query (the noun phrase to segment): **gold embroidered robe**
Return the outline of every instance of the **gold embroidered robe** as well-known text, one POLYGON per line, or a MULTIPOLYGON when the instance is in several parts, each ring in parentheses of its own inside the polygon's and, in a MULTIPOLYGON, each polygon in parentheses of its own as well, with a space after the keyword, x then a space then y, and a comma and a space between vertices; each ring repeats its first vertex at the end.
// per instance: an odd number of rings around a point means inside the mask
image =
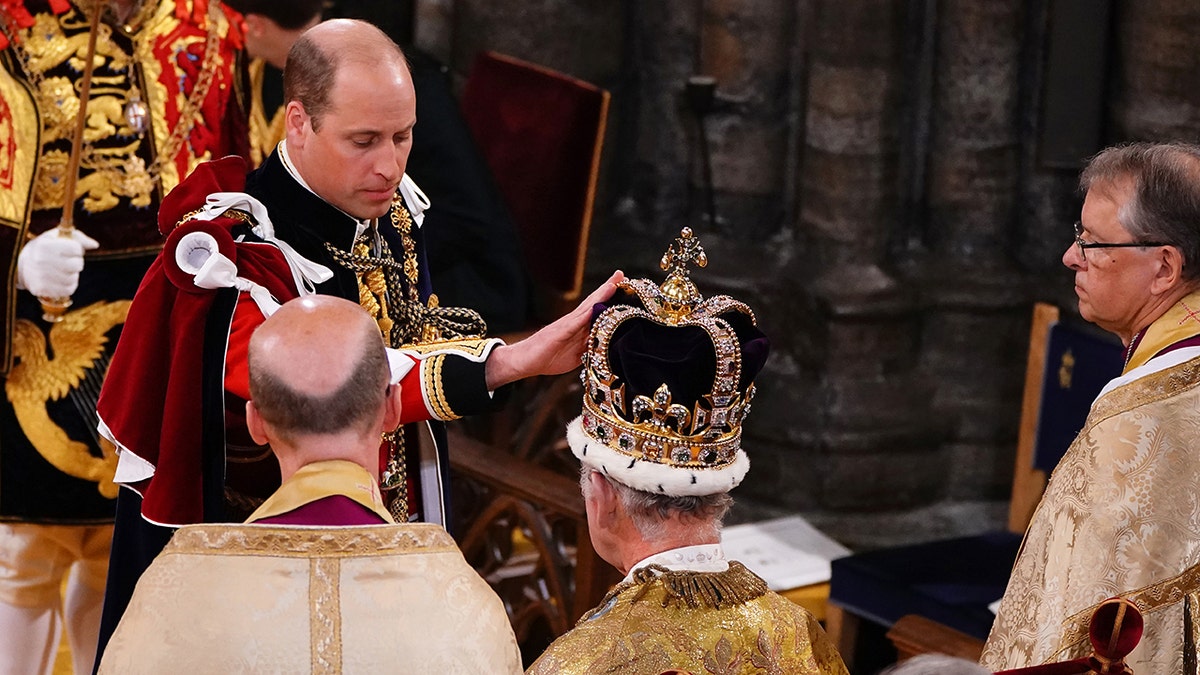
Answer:
POLYGON ((140 580, 132 600, 103 655, 99 673, 421 673, 520 673, 520 654, 500 599, 469 565, 444 529, 432 524, 408 524, 333 528, 256 525, 194 525, 181 528, 140 580))
POLYGON ((815 619, 807 611, 766 588, 766 583, 739 563, 732 561, 727 572, 667 572, 643 575, 635 572, 635 580, 617 585, 601 605, 580 619, 576 627, 556 640, 526 673, 537 675, 610 673, 657 675, 671 668, 694 673, 817 675, 844 675, 847 671, 837 651, 815 619), (720 595, 726 598, 715 608, 713 598, 720 595))
POLYGON ((1110 384, 1094 403, 1084 427, 1055 470, 1031 522, 982 657, 983 665, 994 670, 1022 667, 1083 656, 1089 653, 1086 624, 1097 603, 1118 594, 1134 601, 1143 612, 1146 633, 1127 661, 1136 674, 1184 673, 1184 596, 1200 587, 1200 460, 1200 359, 1194 346, 1149 359, 1163 346, 1200 331, 1190 307, 1200 307, 1200 297, 1193 294, 1152 325, 1131 359, 1130 367, 1146 364, 1110 384))

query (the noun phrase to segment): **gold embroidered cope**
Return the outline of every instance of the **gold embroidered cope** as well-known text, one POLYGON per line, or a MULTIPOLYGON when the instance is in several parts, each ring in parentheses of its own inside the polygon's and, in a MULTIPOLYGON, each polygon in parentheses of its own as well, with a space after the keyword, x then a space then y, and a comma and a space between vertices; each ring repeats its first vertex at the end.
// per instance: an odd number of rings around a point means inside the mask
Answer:
POLYGON ((431 523, 332 528, 255 525, 194 525, 181 528, 140 580, 130 604, 103 657, 100 673, 223 672, 309 672, 313 673, 396 672, 427 673, 461 672, 513 674, 521 672, 520 655, 500 599, 469 565, 444 529, 431 523))
POLYGON ((624 673, 632 675, 657 675, 671 668, 696 673, 786 673, 790 675, 845 675, 847 671, 838 653, 815 619, 799 606, 766 589, 766 583, 736 561, 725 572, 639 570, 632 582, 619 584, 596 609, 584 616, 573 630, 556 640, 528 671, 531 675, 602 673, 624 673))
MULTIPOLYGON (((1144 614, 1145 632, 1141 642, 1126 661, 1137 673, 1180 673, 1184 665, 1184 598, 1200 591, 1200 462, 1195 461, 1200 423, 1200 357, 1137 378, 1104 394, 1094 403, 1084 427, 1054 471, 1032 521, 981 660, 990 669, 1014 668, 1083 656, 1089 651, 1085 622, 1099 602, 1117 595, 1133 600, 1144 614)), ((1171 313, 1154 323, 1147 335, 1163 329, 1179 338, 1187 336, 1174 331, 1179 322, 1171 313)), ((1200 334, 1200 323, 1191 322, 1190 335, 1200 334)), ((1195 295, 1184 298, 1192 307, 1200 306, 1195 295)))

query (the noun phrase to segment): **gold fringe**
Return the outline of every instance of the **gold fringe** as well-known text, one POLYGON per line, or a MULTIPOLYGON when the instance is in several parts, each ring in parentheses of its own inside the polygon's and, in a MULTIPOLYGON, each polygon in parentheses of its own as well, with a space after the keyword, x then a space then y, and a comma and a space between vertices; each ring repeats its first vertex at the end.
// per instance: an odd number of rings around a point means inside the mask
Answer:
MULTIPOLYGON (((769 589, 766 582, 736 561, 730 561, 728 570, 719 572, 673 571, 659 565, 651 565, 635 570, 631 581, 619 584, 611 590, 596 609, 605 608, 619 594, 633 587, 640 587, 631 602, 639 602, 658 582, 664 590, 663 607, 674 607, 685 606, 690 609, 704 608, 719 609, 740 605, 760 597, 767 593, 769 589)), ((592 610, 579 620, 584 621, 597 610, 592 610)))

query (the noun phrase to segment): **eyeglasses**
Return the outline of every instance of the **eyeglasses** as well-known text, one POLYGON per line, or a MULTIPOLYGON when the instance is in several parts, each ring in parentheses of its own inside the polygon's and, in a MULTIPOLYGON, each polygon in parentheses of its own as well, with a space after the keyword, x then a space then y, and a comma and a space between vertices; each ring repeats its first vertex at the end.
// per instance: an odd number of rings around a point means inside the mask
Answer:
POLYGON ((1083 231, 1081 221, 1074 222, 1074 234, 1075 242, 1079 249, 1081 255, 1086 260, 1086 253, 1087 249, 1107 248, 1120 248, 1169 246, 1172 244, 1157 242, 1138 242, 1116 243, 1105 243, 1085 242, 1082 237, 1083 231))

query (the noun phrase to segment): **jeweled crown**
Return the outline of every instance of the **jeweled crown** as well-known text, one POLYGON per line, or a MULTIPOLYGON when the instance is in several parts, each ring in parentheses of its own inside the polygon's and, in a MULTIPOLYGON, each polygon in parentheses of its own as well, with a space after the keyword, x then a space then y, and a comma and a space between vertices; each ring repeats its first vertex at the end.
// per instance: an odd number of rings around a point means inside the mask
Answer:
POLYGON ((617 294, 593 322, 581 375, 584 388, 583 414, 568 428, 568 438, 577 457, 633 488, 669 494, 711 494, 733 488, 744 476, 749 464, 740 446, 741 432, 755 392, 753 379, 764 364, 770 344, 758 328, 752 309, 724 294, 705 299, 689 277, 688 264, 706 267, 708 258, 693 232, 685 227, 659 263, 669 274, 660 286, 644 278, 621 281, 617 294))

